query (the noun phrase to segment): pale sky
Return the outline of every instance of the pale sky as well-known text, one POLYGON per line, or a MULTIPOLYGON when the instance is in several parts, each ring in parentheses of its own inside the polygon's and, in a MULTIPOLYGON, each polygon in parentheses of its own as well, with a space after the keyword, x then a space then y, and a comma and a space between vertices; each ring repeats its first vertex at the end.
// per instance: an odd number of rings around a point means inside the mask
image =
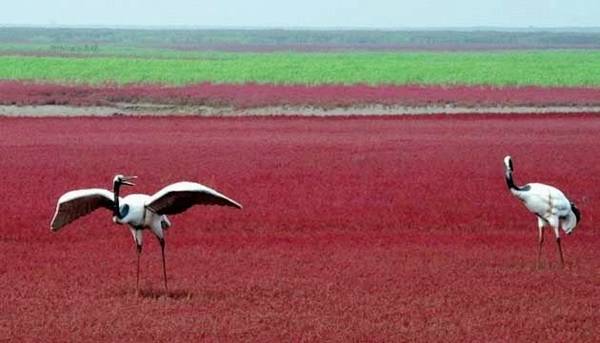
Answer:
POLYGON ((272 0, 107 0, 0 0, 0 25, 108 26, 177 26, 249 28, 277 27, 310 28, 420 28, 475 27, 479 26, 520 28, 535 27, 600 27, 600 0, 382 0, 308 0, 296 1, 272 0))

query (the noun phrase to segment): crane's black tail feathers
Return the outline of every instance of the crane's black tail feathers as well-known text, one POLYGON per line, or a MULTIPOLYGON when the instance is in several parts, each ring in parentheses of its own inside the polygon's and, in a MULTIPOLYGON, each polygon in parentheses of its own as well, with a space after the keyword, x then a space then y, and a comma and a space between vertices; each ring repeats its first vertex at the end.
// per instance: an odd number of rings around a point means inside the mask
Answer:
POLYGON ((571 209, 574 214, 576 218, 576 223, 578 224, 580 222, 581 218, 581 213, 580 211, 573 202, 570 202, 571 209))

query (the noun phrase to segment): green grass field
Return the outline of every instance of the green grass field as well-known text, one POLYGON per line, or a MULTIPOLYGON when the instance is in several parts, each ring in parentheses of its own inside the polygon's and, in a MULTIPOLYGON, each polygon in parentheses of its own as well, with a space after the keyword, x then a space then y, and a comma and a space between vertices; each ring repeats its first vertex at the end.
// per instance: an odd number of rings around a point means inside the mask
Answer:
POLYGON ((530 85, 549 86, 600 86, 600 51, 565 50, 561 51, 438 52, 397 52, 297 53, 287 52, 265 53, 209 53, 191 52, 167 53, 156 59, 150 52, 146 57, 121 56, 117 57, 56 57, 0 56, 0 79, 92 84, 113 83, 123 84, 134 83, 157 83, 173 85, 180 85, 203 82, 228 83, 242 83, 249 82, 283 84, 420 84, 520 86, 530 85))

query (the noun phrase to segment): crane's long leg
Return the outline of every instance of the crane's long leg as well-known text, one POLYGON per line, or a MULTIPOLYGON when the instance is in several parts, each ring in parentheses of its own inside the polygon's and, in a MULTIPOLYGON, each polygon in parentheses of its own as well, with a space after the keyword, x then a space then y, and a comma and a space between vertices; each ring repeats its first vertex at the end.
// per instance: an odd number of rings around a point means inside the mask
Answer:
POLYGON ((167 277, 166 268, 165 254, 164 250, 165 246, 165 242, 164 238, 158 238, 160 243, 162 256, 163 272, 165 288, 165 289, 168 293, 167 277))
POLYGON ((560 256, 561 265, 564 269, 564 259, 561 245, 561 241, 560 237, 557 237, 556 240, 558 248, 558 249, 560 256))
POLYGON ((132 226, 130 226, 130 232, 132 233, 134 241, 136 245, 137 258, 136 281, 136 295, 140 294, 139 284, 140 268, 140 258, 142 251, 142 247, 143 237, 141 228, 132 226))
POLYGON ((537 261, 537 268, 539 269, 541 265, 541 257, 542 247, 544 239, 544 236, 543 227, 540 226, 538 230, 538 239, 539 243, 537 261))
POLYGON ((140 245, 136 243, 137 259, 137 264, 136 283, 136 294, 139 295, 140 293, 139 288, 139 284, 140 266, 140 258, 142 250, 142 245, 140 245))
POLYGON ((556 241, 558 248, 561 264, 561 265, 564 269, 564 259, 561 245, 561 241, 559 233, 559 228, 560 222, 558 222, 556 226, 553 226, 556 238, 556 241))

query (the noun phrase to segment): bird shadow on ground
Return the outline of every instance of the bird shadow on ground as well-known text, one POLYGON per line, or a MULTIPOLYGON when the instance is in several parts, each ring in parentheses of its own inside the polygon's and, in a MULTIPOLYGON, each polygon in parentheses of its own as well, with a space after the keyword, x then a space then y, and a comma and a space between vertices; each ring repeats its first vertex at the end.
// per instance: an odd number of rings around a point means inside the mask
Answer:
POLYGON ((125 289, 118 293, 121 296, 129 296, 138 297, 144 299, 164 299, 183 300, 187 300, 191 299, 194 295, 192 291, 182 289, 178 290, 169 290, 167 291, 163 289, 140 289, 138 293, 134 290, 129 289, 125 289))
POLYGON ((184 300, 193 298, 193 293, 189 291, 185 290, 171 290, 165 291, 167 290, 151 289, 144 290, 140 290, 138 294, 139 297, 150 299, 154 299, 167 298, 177 300, 184 300))

